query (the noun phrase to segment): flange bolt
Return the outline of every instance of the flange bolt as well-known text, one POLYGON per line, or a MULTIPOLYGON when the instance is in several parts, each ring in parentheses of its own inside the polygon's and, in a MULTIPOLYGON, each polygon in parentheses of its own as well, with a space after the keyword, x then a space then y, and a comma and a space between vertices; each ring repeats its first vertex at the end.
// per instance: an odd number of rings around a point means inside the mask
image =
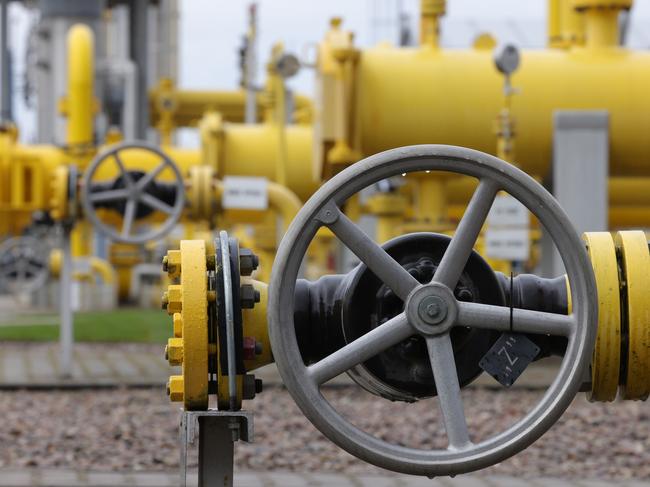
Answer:
POLYGON ((249 276, 258 268, 259 264, 259 257, 255 254, 250 249, 246 248, 241 248, 239 256, 240 266, 240 274, 244 276, 249 276))

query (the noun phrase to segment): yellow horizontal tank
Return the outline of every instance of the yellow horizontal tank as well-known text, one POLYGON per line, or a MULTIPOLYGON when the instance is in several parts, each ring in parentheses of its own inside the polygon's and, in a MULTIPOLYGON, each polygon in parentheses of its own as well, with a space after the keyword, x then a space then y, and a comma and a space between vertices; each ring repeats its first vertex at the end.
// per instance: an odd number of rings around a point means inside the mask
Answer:
MULTIPOLYGON (((426 143, 440 143, 464 146, 490 153, 495 151, 493 125, 495 116, 501 108, 503 79, 494 66, 491 50, 438 50, 425 47, 412 49, 380 47, 362 51, 359 63, 359 85, 357 105, 361 152, 371 154, 399 146, 426 143)), ((650 93, 650 53, 636 52, 620 49, 597 49, 576 48, 571 50, 527 50, 522 52, 520 69, 513 75, 513 85, 522 91, 513 100, 512 112, 517 124, 517 162, 527 173, 545 175, 548 171, 552 153, 553 113, 557 110, 608 110, 610 118, 611 175, 650 175, 650 93)))

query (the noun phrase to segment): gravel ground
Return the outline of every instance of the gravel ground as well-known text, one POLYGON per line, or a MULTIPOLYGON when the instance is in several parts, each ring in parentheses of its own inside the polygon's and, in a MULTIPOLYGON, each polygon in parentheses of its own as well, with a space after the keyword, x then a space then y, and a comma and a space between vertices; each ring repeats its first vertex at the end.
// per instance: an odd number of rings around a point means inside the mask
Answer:
MULTIPOLYGON (((70 392, 44 392, 20 391, 0 393, 0 467, 30 467, 109 471, 134 470, 170 470, 177 467, 178 457, 177 430, 180 415, 177 406, 171 405, 162 391, 126 389, 70 392)), ((627 478, 650 479, 650 404, 637 402, 606 404, 590 404, 580 395, 559 423, 533 446, 515 457, 487 470, 492 474, 581 478, 627 478)), ((255 444, 238 444, 235 458, 239 467, 246 470, 344 471, 350 473, 379 473, 383 471, 355 459, 325 439, 301 414, 286 391, 280 388, 268 388, 249 406, 255 410, 255 444)), ((332 404, 359 426, 385 439, 411 446, 430 447, 442 444, 444 439, 435 402, 429 400, 410 405, 380 400, 356 388, 342 387, 328 390, 326 395, 332 404)), ((513 390, 505 392, 471 387, 463 392, 470 429, 475 440, 485 437, 522 416, 540 397, 540 391, 513 390)))

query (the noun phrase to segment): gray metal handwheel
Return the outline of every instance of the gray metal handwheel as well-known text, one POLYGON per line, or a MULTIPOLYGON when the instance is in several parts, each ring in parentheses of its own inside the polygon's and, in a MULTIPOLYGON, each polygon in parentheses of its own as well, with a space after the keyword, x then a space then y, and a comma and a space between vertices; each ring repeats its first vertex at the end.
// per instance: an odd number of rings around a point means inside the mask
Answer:
POLYGON ((499 159, 484 153, 459 147, 436 145, 419 145, 391 150, 369 157, 346 169, 327 182, 310 198, 294 220, 281 243, 275 259, 269 291, 268 317, 273 354, 284 383, 306 417, 329 439, 355 456, 381 467, 403 473, 432 476, 459 474, 487 467, 503 460, 526 448, 554 424, 578 392, 594 345, 597 314, 595 285, 589 260, 578 235, 556 200, 528 175, 499 159), (513 331, 564 336, 568 339, 567 349, 557 376, 538 404, 523 418, 506 430, 486 440, 474 443, 467 427, 449 332, 455 325, 507 331, 510 327, 510 308, 457 301, 452 292, 470 255, 496 195, 503 189, 522 203, 538 218, 552 238, 562 258, 569 277, 573 309, 569 316, 517 309, 513 311, 513 331), (435 170, 472 176, 480 180, 431 283, 420 284, 339 209, 351 195, 372 184, 400 173, 435 170), (357 428, 336 411, 324 398, 320 390, 321 385, 405 339, 418 333, 426 340, 448 444, 445 450, 421 450, 388 443, 357 428), (320 226, 326 226, 379 278, 406 303, 403 312, 318 362, 308 366, 303 362, 295 334, 294 317, 294 290, 303 255, 320 226))
POLYGON ((15 237, 6 240, 0 244, 0 286, 15 294, 34 292, 43 286, 47 280, 48 274, 48 253, 43 245, 34 237, 15 237))
POLYGON ((163 237, 176 225, 182 215, 185 202, 184 182, 179 169, 169 156, 155 146, 143 142, 117 143, 96 156, 84 173, 81 189, 81 201, 85 215, 96 229, 113 240, 125 243, 138 244, 163 237), (147 172, 138 181, 134 179, 123 163, 120 153, 132 149, 139 149, 153 153, 161 162, 153 169, 147 172), (92 181, 99 168, 106 164, 113 164, 114 160, 125 187, 98 192, 91 192, 92 181), (175 200, 172 206, 147 192, 147 187, 166 169, 170 169, 174 176, 175 200), (135 223, 139 203, 166 215, 164 222, 155 228, 145 232, 136 232, 135 223), (121 228, 119 229, 103 221, 97 213, 97 204, 104 202, 118 202, 125 201, 121 228))

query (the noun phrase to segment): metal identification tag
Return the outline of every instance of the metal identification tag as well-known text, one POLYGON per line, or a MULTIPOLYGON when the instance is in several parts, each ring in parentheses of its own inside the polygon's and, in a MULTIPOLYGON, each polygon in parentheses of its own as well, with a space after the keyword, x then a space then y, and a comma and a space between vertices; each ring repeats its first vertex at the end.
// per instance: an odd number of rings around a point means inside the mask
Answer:
POLYGON ((479 366, 505 387, 510 387, 524 371, 540 352, 540 348, 523 334, 513 333, 506 333, 502 334, 492 347, 483 357, 479 362, 479 366))

